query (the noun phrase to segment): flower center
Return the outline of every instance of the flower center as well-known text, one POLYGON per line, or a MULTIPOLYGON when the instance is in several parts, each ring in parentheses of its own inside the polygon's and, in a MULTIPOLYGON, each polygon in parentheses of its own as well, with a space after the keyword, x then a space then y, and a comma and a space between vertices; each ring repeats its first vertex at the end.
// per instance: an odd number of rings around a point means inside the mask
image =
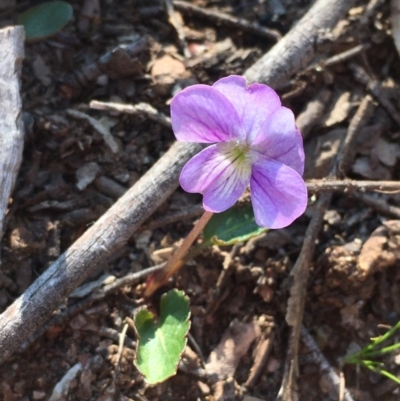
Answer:
POLYGON ((251 168, 251 160, 250 147, 245 143, 238 141, 233 141, 217 144, 221 147, 221 151, 230 162, 237 166, 239 166, 242 168, 251 168))
POLYGON ((231 151, 232 156, 240 163, 250 164, 251 163, 250 156, 249 147, 247 144, 239 142, 240 141, 235 141, 231 146, 233 145, 233 149, 231 151))

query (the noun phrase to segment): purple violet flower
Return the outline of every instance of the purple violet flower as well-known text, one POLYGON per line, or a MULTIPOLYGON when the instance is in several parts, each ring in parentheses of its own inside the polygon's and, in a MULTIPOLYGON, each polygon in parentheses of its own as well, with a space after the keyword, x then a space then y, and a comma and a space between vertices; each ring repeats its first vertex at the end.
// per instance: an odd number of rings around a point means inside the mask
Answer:
POLYGON ((287 226, 303 213, 307 205, 307 189, 302 177, 304 166, 304 154, 302 137, 296 126, 292 111, 282 106, 279 97, 274 90, 265 85, 257 83, 247 86, 244 78, 239 76, 231 76, 218 80, 213 86, 201 85, 194 85, 183 90, 174 97, 171 104, 171 115, 173 131, 178 141, 205 143, 214 143, 194 156, 184 167, 180 176, 180 184, 186 192, 203 194, 203 205, 205 210, 212 212, 223 212, 232 206, 240 197, 249 184, 256 223, 261 226, 275 229, 287 226))

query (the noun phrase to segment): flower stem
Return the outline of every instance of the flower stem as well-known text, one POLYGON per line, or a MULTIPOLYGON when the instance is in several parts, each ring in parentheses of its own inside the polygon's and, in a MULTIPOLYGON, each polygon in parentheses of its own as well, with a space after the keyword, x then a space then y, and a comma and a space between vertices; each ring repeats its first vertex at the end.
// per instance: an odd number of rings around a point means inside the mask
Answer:
POLYGON ((198 221, 179 247, 166 263, 162 269, 151 276, 147 282, 144 296, 149 297, 160 287, 178 270, 184 265, 182 260, 190 247, 211 218, 214 213, 206 211, 198 221))

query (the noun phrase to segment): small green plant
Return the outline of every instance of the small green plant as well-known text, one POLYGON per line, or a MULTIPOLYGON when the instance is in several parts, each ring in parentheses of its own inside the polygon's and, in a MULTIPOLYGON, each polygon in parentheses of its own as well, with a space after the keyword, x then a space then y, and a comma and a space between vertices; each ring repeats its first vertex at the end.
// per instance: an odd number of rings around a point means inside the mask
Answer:
POLYGON ((370 343, 356 353, 344 357, 344 362, 348 364, 353 364, 364 367, 372 371, 380 374, 392 380, 398 384, 400 384, 400 379, 384 368, 384 363, 373 359, 374 358, 379 357, 394 351, 400 349, 400 343, 396 343, 385 347, 384 343, 389 340, 400 327, 400 321, 384 334, 378 337, 372 338, 370 343))
POLYGON ((36 41, 46 39, 59 31, 66 26, 71 19, 73 14, 72 6, 68 3, 63 1, 52 1, 30 8, 18 17, 18 24, 23 25, 25 29, 26 39, 29 41, 36 41))
POLYGON ((190 326, 189 315, 190 317, 189 299, 183 292, 173 289, 161 297, 160 310, 160 317, 155 322, 155 315, 145 308, 139 310, 135 315, 134 320, 138 338, 135 364, 138 369, 143 375, 148 383, 153 385, 164 381, 175 374, 182 353, 186 345, 186 337, 190 326))

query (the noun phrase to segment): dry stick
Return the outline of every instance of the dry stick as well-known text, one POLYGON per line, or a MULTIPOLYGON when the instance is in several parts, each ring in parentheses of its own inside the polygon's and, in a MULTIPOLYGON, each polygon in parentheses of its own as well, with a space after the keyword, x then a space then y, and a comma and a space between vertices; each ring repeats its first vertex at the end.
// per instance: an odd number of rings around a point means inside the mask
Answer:
POLYGON ((275 335, 274 332, 274 327, 271 327, 268 333, 264 334, 265 337, 263 339, 261 345, 256 348, 256 354, 254 360, 253 366, 251 368, 248 378, 243 386, 249 389, 253 387, 256 383, 266 364, 270 354, 274 340, 275 335))
POLYGON ((170 213, 163 217, 154 220, 142 226, 138 231, 153 230, 157 228, 183 220, 190 221, 191 219, 200 215, 204 212, 204 207, 200 204, 198 205, 192 206, 185 209, 170 213))
POLYGON ((364 69, 355 63, 349 63, 348 66, 352 71, 356 80, 365 85, 374 98, 376 99, 387 112, 390 117, 398 124, 400 125, 400 114, 393 105, 382 88, 382 86, 379 82, 372 78, 366 73, 364 69))
MULTIPOLYGON (((108 327, 100 327, 99 331, 98 332, 99 336, 105 337, 111 339, 116 342, 119 342, 121 338, 122 333, 120 333, 116 330, 108 327)), ((124 343, 128 348, 135 349, 136 345, 136 342, 128 337, 124 336, 124 343)))
POLYGON ((293 284, 291 289, 286 318, 287 322, 292 328, 290 335, 289 344, 282 383, 277 399, 285 401, 294 399, 292 395, 294 388, 297 375, 297 359, 300 328, 304 311, 304 306, 309 270, 315 248, 316 241, 322 225, 323 220, 323 216, 330 203, 332 194, 326 193, 321 195, 314 207, 313 216, 306 231, 302 248, 291 273, 293 277, 293 284))
POLYGON ((320 66, 325 68, 348 60, 354 57, 368 49, 370 46, 369 42, 364 44, 361 44, 343 52, 335 55, 325 60, 320 63, 320 66))
POLYGON ((212 21, 218 23, 233 27, 239 30, 247 31, 255 34, 261 37, 278 41, 280 40, 282 36, 277 30, 264 27, 256 23, 250 22, 246 20, 237 18, 218 11, 199 7, 187 2, 179 0, 174 0, 173 3, 176 9, 187 14, 192 14, 198 17, 204 18, 212 21))
POLYGON ((359 107, 357 112, 353 118, 349 127, 348 132, 344 141, 343 146, 344 149, 347 149, 347 152, 342 152, 337 159, 338 169, 344 177, 351 166, 351 165, 356 153, 356 141, 359 130, 353 129, 352 125, 357 128, 360 124, 362 122, 356 119, 360 119, 369 120, 375 110, 376 107, 370 95, 366 95, 363 99, 359 107))
POLYGON ((369 48, 370 48, 370 43, 365 43, 356 46, 343 52, 337 54, 327 59, 322 61, 315 64, 310 65, 306 70, 307 71, 329 67, 339 63, 343 63, 343 62, 355 57, 369 48))
POLYGON ((244 77, 251 82, 264 82, 275 88, 284 83, 292 75, 306 68, 315 56, 316 49, 319 43, 323 42, 326 37, 326 31, 333 28, 340 18, 342 18, 355 2, 354 0, 318 0, 302 19, 296 24, 284 38, 280 41, 265 55, 245 72, 244 77))
POLYGON ((386 202, 380 199, 378 199, 367 194, 352 194, 351 196, 356 199, 371 207, 379 213, 396 218, 400 219, 400 208, 395 206, 390 205, 386 202))
POLYGON ((109 295, 117 291, 123 287, 132 286, 154 273, 162 269, 165 263, 163 263, 145 269, 135 273, 131 273, 118 279, 113 282, 102 287, 98 288, 87 297, 77 302, 63 311, 58 313, 53 316, 44 324, 23 342, 18 351, 23 352, 29 347, 48 330, 52 327, 64 324, 68 319, 86 309, 95 302, 97 302, 109 295))
MULTIPOLYGON (((325 193, 320 196, 315 206, 314 212, 306 232, 305 237, 301 251, 291 273, 293 277, 293 283, 290 294, 286 316, 286 321, 292 328, 290 335, 290 340, 289 347, 282 386, 280 392, 281 399, 285 400, 292 400, 292 394, 293 388, 297 374, 297 358, 301 327, 305 303, 309 270, 311 264, 317 238, 322 225, 324 214, 330 203, 332 195, 331 193, 325 193)), ((351 121, 348 130, 347 135, 338 155, 337 160, 348 160, 348 154, 352 152, 351 145, 354 138, 368 122, 374 110, 370 107, 365 107, 367 102, 363 100, 351 121), (347 140, 348 137, 353 140, 347 140)), ((333 177, 337 174, 336 160, 328 176, 333 177)))
MULTIPOLYGON (((179 172, 187 160, 202 148, 196 144, 175 144, 168 153, 161 158, 157 164, 94 225, 36 281, 0 316, 0 363, 4 362, 20 345, 34 331, 50 316, 54 308, 74 289, 85 280, 108 255, 124 245, 126 241, 138 228, 176 188, 179 172), (108 251, 102 243, 103 236, 107 240, 108 251), (160 188, 157 192, 157 184, 160 188)), ((273 47, 273 57, 263 58, 264 71, 259 65, 255 71, 245 72, 248 79, 254 81, 263 80, 271 85, 278 79, 283 81, 303 68, 315 55, 315 45, 321 37, 321 32, 334 26, 353 4, 354 0, 338 0, 334 2, 326 0, 318 0, 302 20, 297 24, 293 30, 273 47), (305 62, 298 61, 304 57, 305 62)))
POLYGON ((150 105, 146 103, 139 103, 135 105, 131 105, 111 102, 105 102, 94 100, 89 103, 90 108, 98 110, 104 110, 113 112, 117 112, 143 116, 144 115, 148 118, 169 128, 171 127, 171 122, 170 118, 159 112, 154 108, 150 105))
POLYGON ((120 373, 120 364, 123 350, 126 338, 127 339, 128 339, 126 335, 128 328, 128 324, 124 324, 124 326, 122 330, 119 334, 118 343, 118 348, 117 359, 114 371, 113 378, 113 383, 114 385, 120 373))
POLYGON ((308 192, 312 194, 317 194, 323 192, 369 192, 371 191, 393 193, 400 191, 400 181, 373 181, 351 180, 347 179, 341 180, 333 180, 321 179, 319 180, 310 180, 306 182, 308 192))
POLYGON ((0 239, 2 235, 4 216, 8 206, 9 198, 17 176, 21 162, 24 142, 24 128, 21 116, 22 103, 20 96, 20 79, 22 63, 24 52, 23 46, 25 37, 23 27, 17 27, 0 29, 0 102, 1 106, 0 111, 0 239))
POLYGON ((97 266, 110 256, 114 252, 123 246, 137 229, 168 197, 178 187, 178 176, 183 166, 191 156, 199 152, 202 146, 195 144, 175 143, 167 153, 121 198, 52 265, 0 316, 0 363, 4 362, 11 354, 19 348, 20 344, 49 318, 55 308, 59 304, 95 270, 97 266))
POLYGON ((163 0, 166 12, 168 16, 169 23, 173 26, 177 34, 178 38, 180 42, 180 46, 186 58, 190 58, 191 54, 188 48, 181 16, 175 11, 171 0, 163 0))
MULTIPOLYGON (((337 192, 348 193, 353 197, 359 197, 358 193, 370 192, 372 191, 384 193, 393 193, 400 192, 400 181, 363 181, 346 179, 342 180, 312 179, 306 182, 307 190, 309 194, 319 194, 325 192, 337 192)), ((152 230, 181 221, 187 221, 202 214, 205 211, 202 205, 198 204, 176 212, 172 212, 162 217, 153 220, 139 228, 138 231, 152 230)), ((400 217, 400 208, 388 205, 384 202, 373 198, 373 201, 379 201, 379 203, 372 203, 370 206, 378 208, 382 213, 400 217)), ((250 203, 250 197, 246 197, 246 201, 250 203)))
MULTIPOLYGON (((320 367, 321 372, 326 372, 328 378, 334 388, 340 388, 341 382, 340 378, 331 366, 320 350, 318 346, 311 335, 303 325, 301 328, 301 334, 303 342, 311 352, 314 360, 320 367)), ((344 388, 343 396, 342 401, 353 401, 353 398, 347 389, 344 388)))

